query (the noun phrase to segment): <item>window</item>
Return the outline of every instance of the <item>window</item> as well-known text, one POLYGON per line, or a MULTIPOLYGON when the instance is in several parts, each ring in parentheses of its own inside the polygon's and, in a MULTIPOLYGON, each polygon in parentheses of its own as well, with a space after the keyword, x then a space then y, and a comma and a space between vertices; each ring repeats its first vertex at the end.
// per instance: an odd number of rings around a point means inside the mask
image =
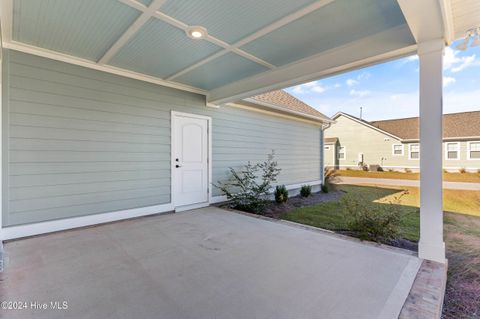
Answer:
POLYGON ((404 148, 402 144, 396 144, 392 145, 392 155, 397 156, 403 156, 404 154, 404 148))
POLYGON ((450 160, 456 160, 460 159, 460 144, 456 142, 452 142, 450 143, 446 143, 445 146, 445 159, 450 160))
POLYGON ((409 159, 419 159, 420 155, 420 151, 419 144, 410 144, 409 147, 409 159))
POLYGON ((474 142, 469 142, 468 145, 468 159, 471 160, 480 160, 480 141, 476 141, 474 142))
POLYGON ((345 146, 340 146, 338 149, 338 159, 344 160, 345 158, 346 160, 346 150, 345 146))
POLYGON ((331 150, 330 149, 330 146, 328 146, 330 145, 326 146, 323 148, 327 151, 331 150))

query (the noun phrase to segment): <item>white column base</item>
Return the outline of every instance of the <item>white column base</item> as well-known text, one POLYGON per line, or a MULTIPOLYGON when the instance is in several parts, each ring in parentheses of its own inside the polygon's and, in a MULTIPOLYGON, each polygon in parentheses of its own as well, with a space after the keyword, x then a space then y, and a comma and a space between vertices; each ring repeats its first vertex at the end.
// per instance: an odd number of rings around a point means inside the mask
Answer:
POLYGON ((420 258, 437 262, 444 264, 446 263, 445 248, 445 243, 443 242, 433 244, 425 242, 421 240, 419 242, 418 250, 418 254, 419 258, 420 258))

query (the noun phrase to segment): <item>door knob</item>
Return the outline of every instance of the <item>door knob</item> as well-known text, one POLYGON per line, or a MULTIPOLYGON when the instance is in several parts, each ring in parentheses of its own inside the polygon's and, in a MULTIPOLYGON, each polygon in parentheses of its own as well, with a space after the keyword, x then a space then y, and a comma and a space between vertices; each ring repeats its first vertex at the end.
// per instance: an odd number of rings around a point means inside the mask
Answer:
POLYGON ((177 164, 175 167, 178 168, 182 167, 181 166, 177 164))

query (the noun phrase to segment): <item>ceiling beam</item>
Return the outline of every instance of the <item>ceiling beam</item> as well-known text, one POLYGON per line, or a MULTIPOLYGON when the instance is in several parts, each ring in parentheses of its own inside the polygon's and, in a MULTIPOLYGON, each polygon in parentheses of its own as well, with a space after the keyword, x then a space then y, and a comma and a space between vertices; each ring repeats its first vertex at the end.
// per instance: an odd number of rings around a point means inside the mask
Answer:
POLYGON ((120 37, 106 52, 98 61, 99 64, 107 64, 114 55, 127 43, 154 14, 165 2, 167 0, 155 0, 147 7, 146 7, 139 3, 134 3, 137 7, 142 9, 142 13, 136 20, 120 37), (138 6, 144 6, 142 8, 138 6))
POLYGON ((233 51, 238 54, 245 51, 237 49, 242 46, 255 40, 286 25, 292 22, 301 18, 306 15, 323 7, 329 4, 335 0, 320 0, 305 7, 291 14, 284 17, 261 29, 246 37, 231 45, 223 51, 214 54, 166 78, 172 80, 202 65, 207 63, 216 58, 226 54, 231 51, 233 51))
POLYGON ((0 3, 0 17, 1 37, 2 43, 8 42, 11 41, 12 37, 12 33, 13 25, 12 27, 13 20, 12 15, 13 17, 13 0, 1 0, 0 3))
MULTIPOLYGON (((237 48, 232 47, 231 45, 211 35, 207 35, 207 37, 203 40, 205 40, 225 49, 227 53, 228 52, 234 52, 238 55, 271 69, 275 68, 275 66, 249 53, 237 48)), ((151 14, 151 16, 182 30, 186 31, 190 26, 158 10, 159 8, 151 14)), ((135 0, 118 0, 121 2, 145 13, 152 5, 147 8, 143 5, 135 0)), ((173 79, 175 77, 169 76, 167 80, 173 79)), ((142 17, 140 15, 139 19, 142 17)))
POLYGON ((444 38, 445 31, 444 30, 444 25, 441 6, 439 0, 398 0, 398 3, 409 27, 411 32, 417 43, 444 38))
POLYGON ((442 17, 444 25, 444 37, 447 43, 447 45, 450 45, 452 41, 456 40, 455 33, 454 23, 453 18, 453 13, 451 5, 451 0, 439 0, 441 9, 442 17))
POLYGON ((411 45, 411 34, 408 26, 402 25, 333 49, 321 53, 276 69, 269 71, 238 81, 210 91, 207 97, 207 103, 222 104, 236 101, 266 92, 299 84, 345 72, 416 53, 416 45, 411 45))

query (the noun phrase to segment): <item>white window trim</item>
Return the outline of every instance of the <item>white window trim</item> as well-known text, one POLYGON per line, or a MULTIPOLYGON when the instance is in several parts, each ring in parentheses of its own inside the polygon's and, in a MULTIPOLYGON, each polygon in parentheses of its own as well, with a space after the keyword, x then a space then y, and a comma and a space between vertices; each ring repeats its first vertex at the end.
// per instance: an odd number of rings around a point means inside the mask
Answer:
POLYGON ((338 148, 338 152, 337 154, 338 160, 346 160, 347 150, 346 151, 346 146, 339 146, 338 148), (344 152, 343 150, 343 156, 344 154, 343 158, 340 158, 340 149, 343 148, 344 152))
POLYGON ((404 156, 404 145, 402 144, 392 144, 392 156, 404 156), (395 146, 401 146, 401 154, 395 154, 395 146))
POLYGON ((446 142, 445 145, 445 152, 444 156, 445 160, 460 160, 460 143, 458 142, 446 142), (448 158, 448 144, 456 144, 456 148, 457 156, 456 158, 448 158))
POLYGON ((471 151, 471 144, 474 143, 480 143, 480 141, 471 141, 467 143, 467 159, 469 160, 476 161, 480 160, 480 158, 472 158, 470 157, 471 151))
POLYGON ((421 155, 420 154, 420 148, 418 152, 419 153, 419 157, 417 158, 412 158, 411 155, 412 150, 411 149, 413 145, 420 145, 417 143, 413 143, 415 144, 409 144, 408 151, 408 159, 411 160, 419 160, 421 155))

